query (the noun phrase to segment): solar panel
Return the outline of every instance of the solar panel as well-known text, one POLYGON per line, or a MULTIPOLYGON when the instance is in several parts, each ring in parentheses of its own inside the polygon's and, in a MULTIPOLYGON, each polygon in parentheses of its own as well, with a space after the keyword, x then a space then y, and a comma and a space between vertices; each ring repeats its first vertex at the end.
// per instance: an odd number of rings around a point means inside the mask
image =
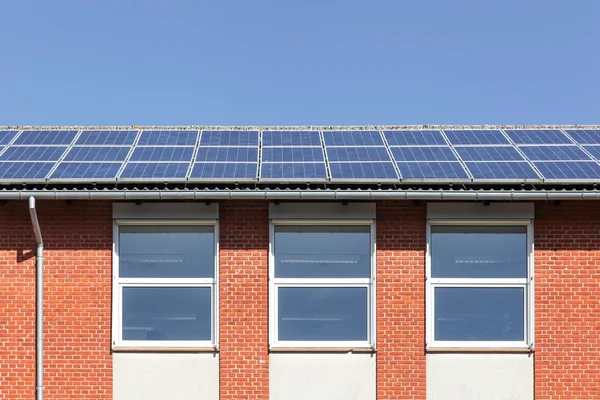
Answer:
POLYGON ((496 146, 492 147, 484 146, 470 147, 455 146, 455 148, 462 160, 467 161, 525 161, 524 157, 513 147, 503 146, 505 147, 496 146))
POLYGON ((528 162, 524 161, 520 162, 486 161, 484 162, 466 162, 466 165, 474 179, 540 179, 538 175, 528 162))
POLYGON ((196 178, 207 179, 242 179, 247 180, 256 178, 258 166, 256 162, 254 163, 216 163, 208 162, 206 163, 195 163, 190 175, 190 179, 196 178))
POLYGON ((305 162, 315 162, 324 161, 323 153, 321 148, 311 147, 265 147, 262 151, 262 162, 288 162, 292 163, 305 162))
POLYGON ((66 146, 9 146, 4 153, 0 155, 0 160, 7 161, 58 161, 67 148, 66 146))
POLYGON ((0 133, 0 145, 4 145, 8 144, 12 141, 19 131, 13 130, 1 130, 0 133))
POLYGON ((364 179, 399 179, 392 163, 382 162, 330 162, 331 179, 336 179, 353 180, 364 179))
POLYGON ((520 150, 532 161, 543 160, 556 160, 561 161, 584 160, 590 160, 591 158, 582 150, 576 146, 519 146, 520 150))
POLYGON ((389 146, 404 146, 427 145, 443 145, 447 144, 444 138, 439 130, 405 130, 401 131, 384 131, 383 133, 389 146))
POLYGON ((447 146, 430 147, 418 146, 413 146, 409 147, 390 147, 393 156, 397 162, 402 161, 458 161, 453 151, 447 146))
POLYGON ((202 147, 198 149, 195 160, 198 162, 217 161, 224 162, 248 162, 252 161, 256 162, 258 158, 258 148, 240 147, 202 147))
POLYGON ((591 154, 592 156, 598 160, 600 160, 600 146, 583 146, 585 150, 591 154))
POLYGON ((192 130, 143 130, 137 144, 140 146, 158 146, 162 145, 167 146, 195 146, 197 141, 198 131, 192 130))
POLYGON ((399 162, 398 166, 403 179, 468 179, 469 177, 467 173, 459 162, 399 162))
POLYGON ((32 130, 24 131, 19 135, 14 143, 18 145, 20 144, 29 145, 66 145, 71 144, 77 133, 75 130, 54 130, 50 131, 32 130))
POLYGON ((200 145, 203 146, 258 146, 258 131, 202 131, 200 145))
POLYGON ((82 131, 75 144, 78 145, 132 145, 136 138, 138 131, 128 130, 110 130, 106 131, 100 130, 92 130, 90 131, 82 131))
POLYGON ((192 159, 194 151, 194 147, 136 147, 129 161, 154 161, 159 162, 163 161, 168 162, 188 162, 192 159))
POLYGON ((118 147, 114 146, 110 147, 104 147, 76 146, 71 148, 63 160, 66 161, 124 161, 129 153, 130 147, 118 147))
POLYGON ((0 179, 43 179, 50 171, 55 164, 54 162, 0 162, 0 179))
POLYGON ((552 162, 533 162, 545 179, 600 179, 600 167, 596 162, 576 161, 567 162, 563 161, 556 161, 552 162))
POLYGON ((571 140, 559 130, 505 130, 505 133, 517 144, 572 144, 571 140))
POLYGON ((325 145, 328 146, 383 146, 384 144, 379 131, 323 131, 325 145))
POLYGON ((119 171, 122 163, 93 163, 89 162, 85 163, 79 162, 61 162, 54 171, 49 179, 114 179, 119 171))
POLYGON ((326 179, 327 177, 324 163, 280 163, 264 162, 261 167, 261 178, 270 179, 280 178, 295 179, 299 179, 303 178, 310 179, 326 179))
POLYGON ((581 144, 600 144, 600 130, 566 130, 565 132, 573 138, 577 142, 581 144))
POLYGON ((263 131, 262 136, 262 146, 312 146, 321 147, 321 142, 320 135, 318 131, 263 131))
POLYGON ((386 161, 390 162, 391 159, 387 150, 386 147, 327 147, 326 150, 328 159, 330 162, 341 161, 386 161))
POLYGON ((510 141, 498 130, 445 130, 444 132, 451 144, 460 145, 479 145, 506 144, 510 144, 510 141))
POLYGON ((120 179, 129 179, 133 180, 138 179, 156 179, 171 178, 175 179, 180 178, 185 178, 190 163, 161 163, 139 162, 128 162, 125 167, 119 178, 120 179))

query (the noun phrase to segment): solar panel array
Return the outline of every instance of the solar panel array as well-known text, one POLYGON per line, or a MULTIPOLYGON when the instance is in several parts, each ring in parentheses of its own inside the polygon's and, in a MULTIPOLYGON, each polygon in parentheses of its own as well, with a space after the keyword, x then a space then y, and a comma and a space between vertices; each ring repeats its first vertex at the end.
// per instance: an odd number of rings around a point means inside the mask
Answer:
POLYGON ((79 182, 265 182, 345 183, 436 182, 460 183, 479 182, 497 183, 512 182, 595 182, 600 180, 600 130, 590 129, 454 129, 396 130, 217 130, 172 129, 158 130, 58 130, 23 130, 0 129, 0 183, 79 182))

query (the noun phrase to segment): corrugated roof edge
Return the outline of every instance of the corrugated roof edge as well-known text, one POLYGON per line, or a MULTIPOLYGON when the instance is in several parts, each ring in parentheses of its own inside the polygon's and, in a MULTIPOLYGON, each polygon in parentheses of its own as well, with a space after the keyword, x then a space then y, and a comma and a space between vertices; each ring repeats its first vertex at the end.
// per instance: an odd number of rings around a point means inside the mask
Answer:
POLYGON ((420 130, 443 129, 465 129, 469 130, 486 129, 534 129, 538 130, 545 129, 585 129, 596 130, 600 129, 600 125, 545 125, 541 124, 537 125, 510 124, 502 125, 446 125, 424 124, 422 125, 354 125, 350 126, 338 125, 319 125, 287 126, 273 125, 275 126, 262 125, 234 126, 204 125, 172 126, 147 126, 143 125, 121 126, 28 126, 24 125, 4 126, 0 126, 0 130, 245 130, 287 130, 291 131, 312 130, 420 130))

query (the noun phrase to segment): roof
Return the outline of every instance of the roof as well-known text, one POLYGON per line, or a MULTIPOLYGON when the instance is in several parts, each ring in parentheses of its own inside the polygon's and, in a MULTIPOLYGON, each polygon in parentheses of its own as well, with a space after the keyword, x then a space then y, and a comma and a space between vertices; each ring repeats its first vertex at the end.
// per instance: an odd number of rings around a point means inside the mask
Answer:
POLYGON ((417 192, 429 191, 442 192, 546 192, 595 193, 596 184, 600 179, 600 126, 560 125, 452 125, 374 126, 51 126, 0 126, 0 198, 21 197, 24 193, 125 192, 235 193, 322 192, 350 193, 417 192))

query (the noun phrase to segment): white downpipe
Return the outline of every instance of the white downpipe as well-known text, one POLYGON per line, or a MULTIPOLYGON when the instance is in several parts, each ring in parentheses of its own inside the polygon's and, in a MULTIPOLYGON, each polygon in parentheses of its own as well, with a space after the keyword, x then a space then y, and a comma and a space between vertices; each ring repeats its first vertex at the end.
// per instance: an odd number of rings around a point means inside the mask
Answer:
POLYGON ((43 241, 40 227, 37 215, 35 197, 31 196, 29 199, 29 210, 32 222, 34 232, 37 243, 36 264, 36 400, 44 400, 44 369, 43 358, 44 352, 43 329, 44 320, 43 315, 43 280, 44 252, 43 241))

